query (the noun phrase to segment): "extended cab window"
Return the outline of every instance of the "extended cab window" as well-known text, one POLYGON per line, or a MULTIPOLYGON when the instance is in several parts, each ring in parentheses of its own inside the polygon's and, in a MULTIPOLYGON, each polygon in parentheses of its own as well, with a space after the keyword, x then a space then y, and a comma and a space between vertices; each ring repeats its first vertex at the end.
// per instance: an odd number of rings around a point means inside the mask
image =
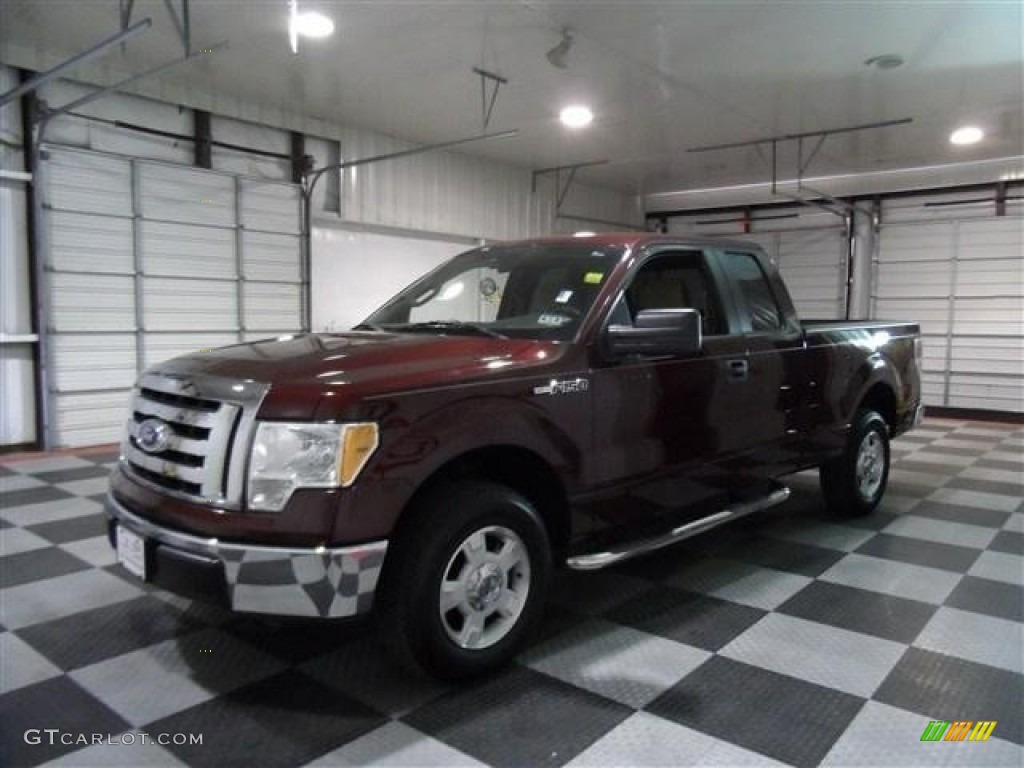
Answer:
POLYGON ((708 272, 702 253, 697 251, 680 251, 659 254, 644 264, 636 274, 616 306, 611 319, 612 324, 632 324, 638 311, 651 309, 690 308, 698 310, 701 316, 703 335, 708 336, 728 333, 728 329, 714 282, 708 272))
POLYGON ((782 317, 767 278, 757 259, 752 254, 739 252, 725 252, 722 263, 730 279, 737 288, 743 305, 741 309, 749 320, 750 331, 759 332, 779 330, 782 326, 782 317))

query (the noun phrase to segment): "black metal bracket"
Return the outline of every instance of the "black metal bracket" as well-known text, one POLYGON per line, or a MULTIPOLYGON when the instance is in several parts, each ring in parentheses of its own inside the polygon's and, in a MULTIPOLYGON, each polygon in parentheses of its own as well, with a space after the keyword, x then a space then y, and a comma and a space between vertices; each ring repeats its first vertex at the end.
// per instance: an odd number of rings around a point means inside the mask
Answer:
POLYGON ((480 77, 482 130, 486 131, 489 125, 500 87, 508 83, 507 78, 474 66, 472 71, 480 77), (488 99, 488 85, 493 85, 488 99))

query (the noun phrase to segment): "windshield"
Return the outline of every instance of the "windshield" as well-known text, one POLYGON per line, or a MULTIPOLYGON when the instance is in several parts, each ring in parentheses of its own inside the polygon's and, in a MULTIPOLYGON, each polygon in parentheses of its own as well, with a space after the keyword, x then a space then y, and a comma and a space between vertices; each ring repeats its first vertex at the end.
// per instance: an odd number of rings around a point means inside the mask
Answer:
POLYGON ((484 247, 458 256, 408 287, 357 327, 392 331, 476 335, 562 340, 572 338, 623 251, 621 247, 596 247, 582 243, 553 245, 507 246, 484 247))

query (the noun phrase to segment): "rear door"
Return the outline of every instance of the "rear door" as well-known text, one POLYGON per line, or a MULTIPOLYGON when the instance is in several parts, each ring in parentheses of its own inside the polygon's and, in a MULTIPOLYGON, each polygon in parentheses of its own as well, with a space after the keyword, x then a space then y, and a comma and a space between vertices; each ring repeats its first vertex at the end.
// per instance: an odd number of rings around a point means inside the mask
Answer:
POLYGON ((594 533, 614 540, 650 534, 722 509, 760 474, 757 456, 771 453, 769 447, 779 443, 775 426, 779 395, 777 359, 774 364, 766 344, 739 316, 733 290, 721 290, 728 272, 717 254, 685 247, 656 249, 638 260, 607 320, 607 324, 631 324, 641 309, 696 308, 702 315, 703 345, 697 355, 653 359, 640 357, 614 362, 597 362, 592 375, 595 412, 595 465, 602 490, 592 504, 594 533))
POLYGON ((722 283, 728 287, 733 308, 733 331, 744 340, 743 364, 731 363, 735 367, 744 369, 746 398, 740 410, 732 414, 746 432, 744 465, 758 475, 772 476, 797 468, 800 462, 799 441, 807 423, 804 404, 817 401, 814 394, 806 391, 807 376, 803 334, 783 286, 769 278, 772 273, 763 255, 755 251, 728 249, 716 253, 714 261, 722 283))

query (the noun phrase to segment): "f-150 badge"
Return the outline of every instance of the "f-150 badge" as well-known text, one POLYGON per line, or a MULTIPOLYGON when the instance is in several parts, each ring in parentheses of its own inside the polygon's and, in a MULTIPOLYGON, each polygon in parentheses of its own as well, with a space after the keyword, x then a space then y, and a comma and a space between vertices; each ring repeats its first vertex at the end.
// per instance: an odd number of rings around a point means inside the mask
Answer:
POLYGON ((575 379, 557 380, 551 380, 548 384, 534 387, 532 392, 536 395, 552 395, 582 393, 586 392, 589 388, 589 380, 584 378, 573 378, 575 379))

